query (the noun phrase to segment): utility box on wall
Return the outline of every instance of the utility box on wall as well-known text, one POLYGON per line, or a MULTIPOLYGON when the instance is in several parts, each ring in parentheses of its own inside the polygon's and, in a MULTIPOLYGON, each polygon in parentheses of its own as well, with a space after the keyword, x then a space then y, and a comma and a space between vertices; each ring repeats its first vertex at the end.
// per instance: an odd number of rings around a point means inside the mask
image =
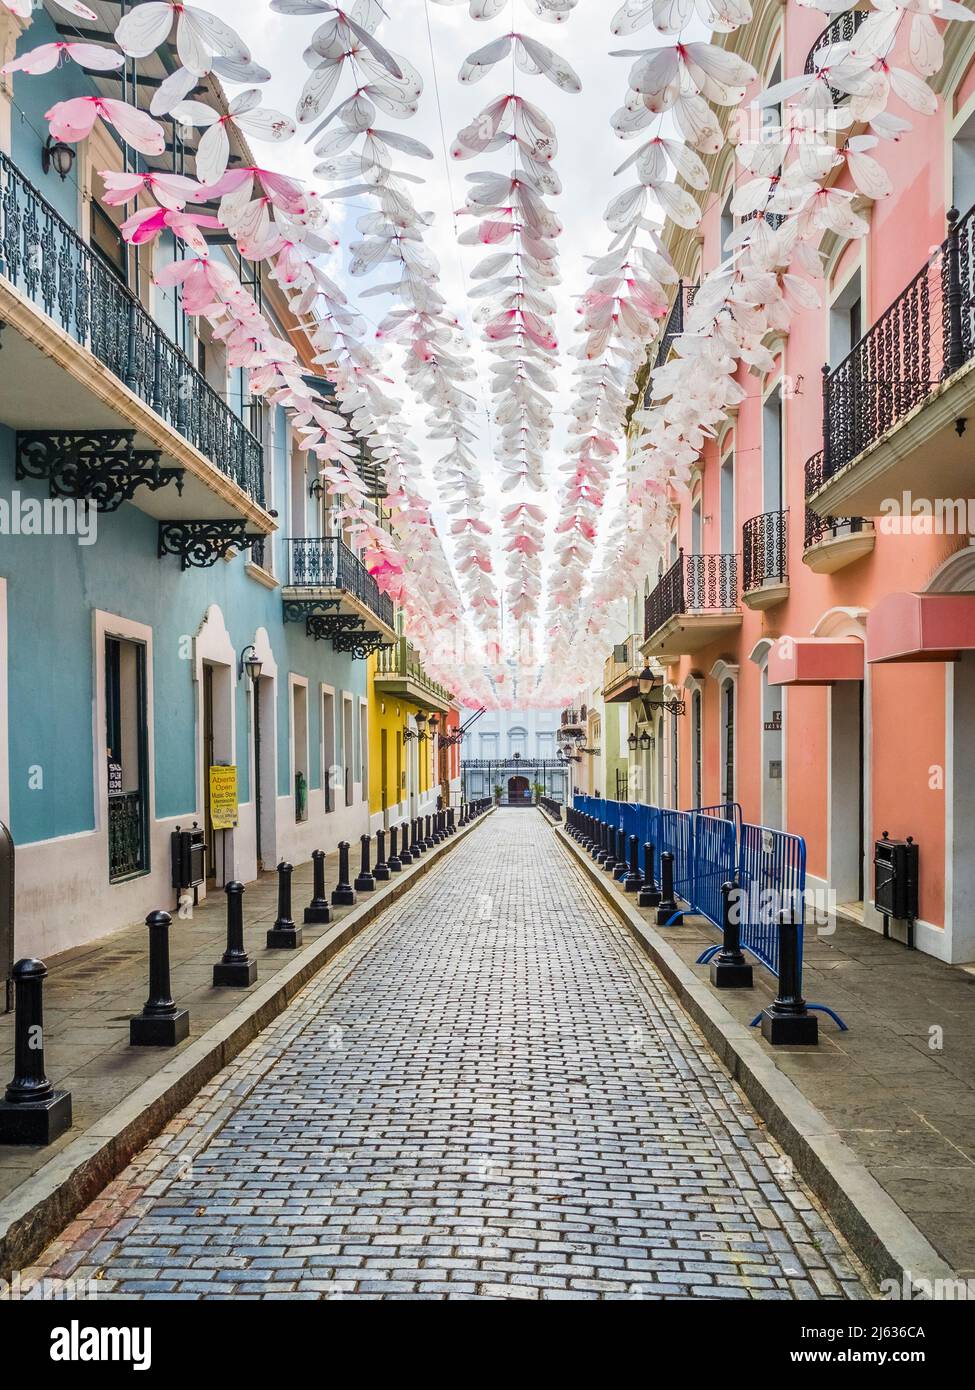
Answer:
POLYGON ((875 842, 874 865, 874 895, 875 909, 884 916, 884 934, 888 936, 888 919, 906 920, 909 928, 908 944, 913 947, 913 927, 918 914, 919 892, 918 888, 919 868, 918 846, 910 836, 905 840, 891 840, 885 830, 882 839, 875 842))
POLYGON ((192 830, 184 830, 177 826, 171 837, 172 871, 172 885, 177 891, 197 887, 205 881, 205 842, 204 831, 194 822, 192 830))

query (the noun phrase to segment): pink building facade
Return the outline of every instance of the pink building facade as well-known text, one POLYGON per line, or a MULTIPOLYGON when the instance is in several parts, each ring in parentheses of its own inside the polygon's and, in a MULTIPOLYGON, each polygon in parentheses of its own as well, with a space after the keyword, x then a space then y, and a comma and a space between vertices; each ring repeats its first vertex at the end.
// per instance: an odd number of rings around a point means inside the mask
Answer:
MULTIPOLYGON (((889 109, 913 124, 902 138, 870 150, 890 175, 894 192, 874 203, 858 194, 854 206, 871 224, 868 237, 846 242, 830 232, 822 240, 821 308, 796 310, 789 333, 765 340, 777 363, 768 375, 740 369, 745 397, 716 440, 706 446, 687 488, 673 491, 673 525, 665 555, 649 557, 645 593, 630 596, 630 624, 644 660, 658 667, 666 696, 684 702, 682 715, 639 703, 632 678, 604 691, 604 699, 630 701, 632 733, 650 732, 653 749, 631 751, 631 782, 648 802, 685 807, 737 800, 746 819, 805 837, 809 886, 831 891, 848 916, 880 929, 873 899, 875 839, 912 837, 920 847, 916 946, 949 962, 975 961, 975 544, 975 342, 975 73, 975 25, 947 27, 944 66, 930 83, 939 96, 936 116, 921 116, 893 97, 889 109)), ((852 12, 834 19, 790 3, 758 3, 752 23, 725 41, 757 67, 761 88, 803 72, 814 46, 851 37, 858 20, 852 12)), ((724 261, 723 241, 739 223, 728 207, 735 189, 747 178, 730 143, 713 159, 702 224, 691 233, 668 224, 665 236, 683 281, 672 329, 700 277, 724 261)), ((651 347, 651 367, 671 349, 667 338, 651 347)), ((853 189, 844 164, 836 185, 853 189)), ((905 924, 897 921, 890 933, 904 941, 905 924)))

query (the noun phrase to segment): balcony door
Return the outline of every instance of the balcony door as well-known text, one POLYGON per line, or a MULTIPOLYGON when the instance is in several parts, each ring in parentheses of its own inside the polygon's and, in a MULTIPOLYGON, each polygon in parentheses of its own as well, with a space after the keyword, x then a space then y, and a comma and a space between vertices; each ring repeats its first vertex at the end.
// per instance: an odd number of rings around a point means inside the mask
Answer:
POLYGON ((146 670, 146 647, 140 642, 109 636, 105 638, 106 743, 107 758, 109 879, 114 882, 145 872, 149 867, 148 828, 148 748, 146 670))

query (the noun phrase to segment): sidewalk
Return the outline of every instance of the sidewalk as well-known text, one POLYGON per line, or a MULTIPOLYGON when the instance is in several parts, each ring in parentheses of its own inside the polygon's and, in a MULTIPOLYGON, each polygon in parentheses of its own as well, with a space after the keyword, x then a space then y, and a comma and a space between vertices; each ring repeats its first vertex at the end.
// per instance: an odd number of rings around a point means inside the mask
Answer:
MULTIPOLYGON (((721 1004, 774 1065, 827 1120, 826 1139, 839 1138, 959 1277, 975 1279, 975 974, 888 940, 864 927, 842 920, 831 935, 806 929, 803 992, 808 1001, 830 1005, 849 1026, 844 1033, 824 1014, 820 1014, 819 1047, 793 1050, 770 1047, 748 1023, 775 997, 775 981, 766 969, 754 962, 754 988, 747 990, 712 989, 707 966, 696 965, 697 956, 720 937, 707 920, 688 914, 682 927, 657 928, 649 911, 641 911, 615 884, 608 891, 645 927, 651 955, 654 941, 665 943, 714 999, 721 1004)), ((568 849, 579 853, 578 846, 561 831, 568 849)))
MULTIPOLYGON (((226 945, 226 897, 221 889, 212 892, 187 921, 174 917, 170 935, 172 998, 190 1013, 190 1037, 175 1048, 130 1047, 128 1018, 141 1010, 148 993, 148 931, 142 923, 48 959, 44 996, 45 1066, 49 1079, 72 1094, 73 1126, 56 1142, 44 1148, 0 1146, 0 1276, 41 1238, 50 1220, 59 1229, 218 1070, 249 1042, 343 945, 485 819, 482 815, 369 893, 361 893, 354 908, 332 908, 332 923, 303 926, 303 946, 296 950, 268 950, 264 941, 277 911, 277 874, 270 871, 246 886, 244 897, 245 948, 258 964, 258 981, 249 988, 213 988, 212 971, 226 945)), ((299 927, 312 893, 312 863, 296 864, 292 880, 292 914, 299 927)), ((0 1015, 0 1092, 13 1075, 14 1013, 0 1015)), ((338 852, 326 857, 326 885, 329 896, 338 879, 338 852)), ((350 854, 351 878, 358 872, 359 845, 350 854)))

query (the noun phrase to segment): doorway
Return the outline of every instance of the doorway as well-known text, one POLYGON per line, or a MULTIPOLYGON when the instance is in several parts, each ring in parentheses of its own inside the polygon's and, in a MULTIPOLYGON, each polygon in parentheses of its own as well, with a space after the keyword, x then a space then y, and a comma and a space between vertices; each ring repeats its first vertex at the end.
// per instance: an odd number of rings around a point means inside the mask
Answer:
POLYGON ((509 805, 516 805, 531 804, 531 789, 527 777, 520 775, 509 777, 507 787, 507 797, 509 805))
POLYGON ((762 667, 761 680, 762 702, 762 795, 761 814, 762 824, 769 829, 783 829, 783 718, 782 703, 784 698, 783 687, 768 684, 767 658, 762 667))
POLYGON ((841 681, 829 688, 829 850, 828 879, 838 903, 862 910, 865 891, 866 867, 865 836, 865 701, 863 681, 841 681))
POLYGON ((215 834, 211 826, 210 768, 215 764, 214 735, 213 689, 213 666, 204 663, 203 670, 203 702, 204 824, 206 828, 206 877, 209 883, 214 881, 216 876, 215 834))
POLYGON ((143 643, 106 635, 105 644, 106 738, 108 793, 108 833, 109 879, 113 883, 149 869, 148 833, 148 755, 146 649, 143 643))

